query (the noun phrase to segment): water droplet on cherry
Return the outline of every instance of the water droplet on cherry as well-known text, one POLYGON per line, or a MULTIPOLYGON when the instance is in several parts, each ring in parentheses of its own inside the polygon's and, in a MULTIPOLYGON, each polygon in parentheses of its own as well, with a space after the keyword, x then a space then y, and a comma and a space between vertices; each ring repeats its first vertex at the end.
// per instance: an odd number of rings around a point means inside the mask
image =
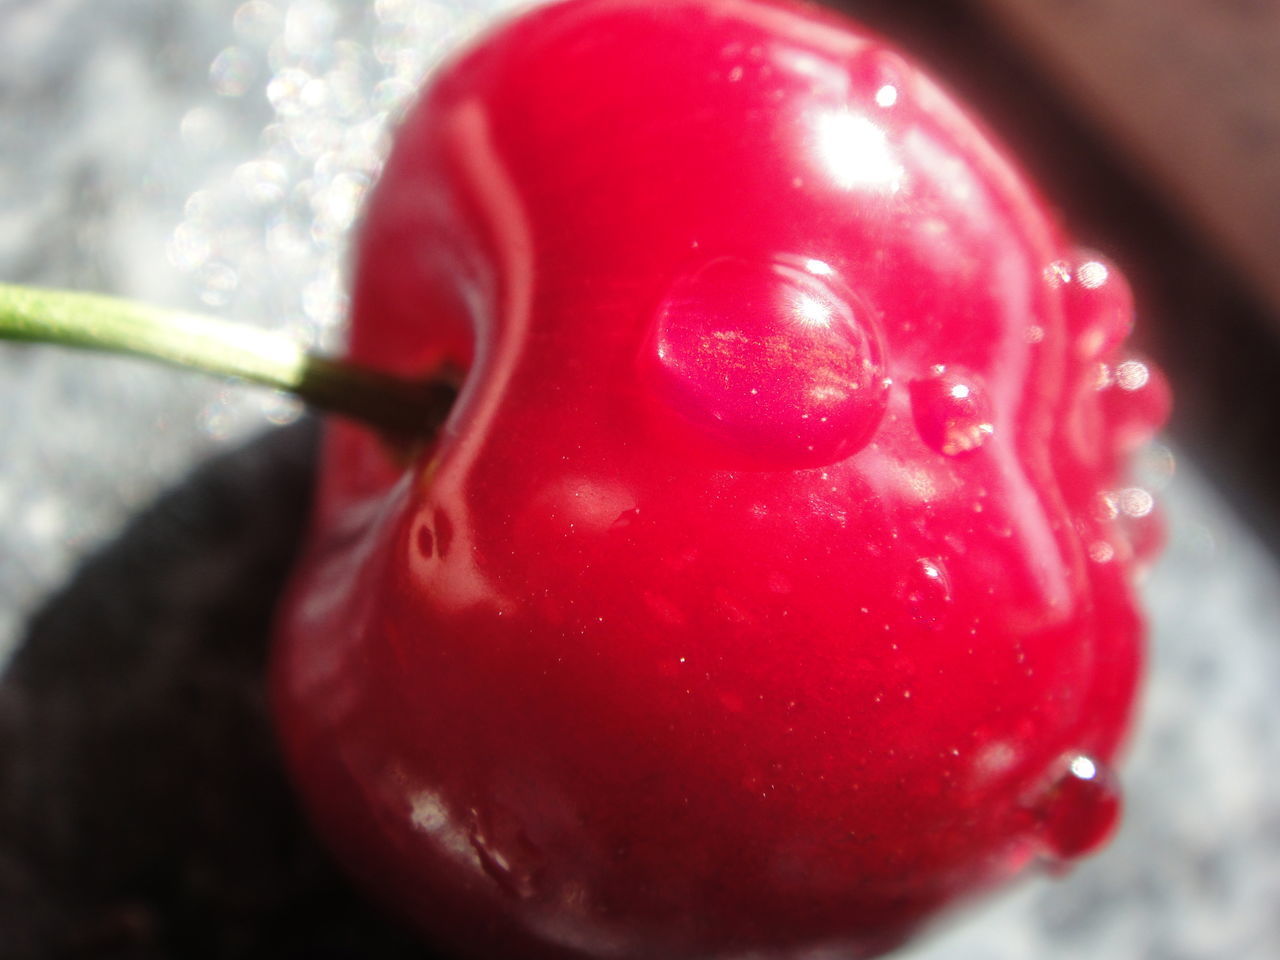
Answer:
POLYGON ((929 625, 937 624, 951 598, 949 578, 943 562, 935 558, 920 558, 915 561, 903 587, 903 597, 908 611, 916 622, 929 625))
POLYGON ((1140 359, 1130 358, 1117 363, 1110 371, 1108 382, 1102 387, 1100 400, 1103 418, 1109 429, 1118 454, 1130 454, 1151 440, 1159 425, 1167 421, 1171 406, 1171 391, 1160 370, 1140 359))
POLYGON ((885 412, 888 389, 880 342, 871 309, 847 288, 830 265, 816 258, 759 262, 720 256, 676 281, 657 310, 652 352, 661 395, 673 409, 719 443, 766 466, 813 466, 837 462, 866 444, 885 412))
POLYGON ((1110 563, 1116 557, 1116 551, 1114 545, 1105 540, 1095 540, 1088 545, 1087 552, 1090 559, 1094 562, 1100 564, 1110 563))
POLYGON ((1048 854, 1055 859, 1064 860, 1076 859, 1101 846, 1108 838, 1118 823, 1121 806, 1121 792, 1114 772, 1103 763, 1084 753, 1075 753, 1064 757, 1049 785, 1032 803, 1030 810, 1038 825, 1039 834, 1048 854))
POLYGON ((1132 292, 1122 273, 1104 258, 1081 250, 1073 261, 1056 261, 1045 273, 1047 282, 1061 291, 1064 313, 1079 357, 1088 360, 1103 356, 1120 345, 1133 329, 1134 311, 1132 292))
POLYGON ((1141 389, 1146 386, 1150 379, 1150 371, 1147 365, 1137 360, 1127 360, 1117 365, 1114 372, 1115 382, 1120 389, 1131 392, 1141 389))
POLYGON ((1116 499, 1119 512, 1123 513, 1126 517, 1139 518, 1147 516, 1154 507, 1154 498, 1148 490, 1140 487, 1128 487, 1117 492, 1116 499))
POLYGON ((939 364, 933 368, 929 376, 915 380, 910 385, 913 417, 919 434, 926 444, 945 455, 953 456, 973 451, 984 445, 994 433, 990 404, 981 382, 974 376, 939 364))

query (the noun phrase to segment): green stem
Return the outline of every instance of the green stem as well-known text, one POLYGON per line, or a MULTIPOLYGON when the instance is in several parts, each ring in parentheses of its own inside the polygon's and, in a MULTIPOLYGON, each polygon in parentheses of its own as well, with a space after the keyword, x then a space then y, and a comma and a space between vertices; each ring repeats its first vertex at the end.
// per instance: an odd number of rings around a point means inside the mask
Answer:
POLYGON ((145 357, 172 365, 267 386, 293 394, 315 408, 356 418, 399 438, 421 436, 439 428, 447 414, 456 390, 444 381, 410 381, 343 361, 311 355, 291 339, 253 327, 196 314, 175 312, 113 297, 0 284, 0 339, 53 344, 145 357))

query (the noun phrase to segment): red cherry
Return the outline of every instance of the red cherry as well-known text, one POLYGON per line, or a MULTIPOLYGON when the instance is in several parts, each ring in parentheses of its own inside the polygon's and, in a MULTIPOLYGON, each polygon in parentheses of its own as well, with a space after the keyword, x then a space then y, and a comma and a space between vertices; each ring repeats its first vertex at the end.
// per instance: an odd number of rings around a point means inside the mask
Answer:
POLYGON ((353 425, 330 427, 314 534, 280 619, 274 690, 283 745, 311 814, 354 873, 431 936, 469 956, 652 958, 866 956, 900 943, 942 907, 1011 879, 1029 863, 1080 856, 1105 838, 1119 806, 1109 771, 1128 723, 1140 661, 1140 621, 1131 596, 1127 516, 1105 506, 1127 491, 1122 456, 1164 416, 1163 397, 1114 382, 1132 305, 1116 270, 1074 250, 1013 164, 931 80, 875 39, 827 12, 765 0, 574 0, 525 14, 437 75, 405 122, 365 217, 355 289, 351 356, 394 372, 425 375, 451 364, 467 371, 459 400, 442 436, 408 463, 353 425))

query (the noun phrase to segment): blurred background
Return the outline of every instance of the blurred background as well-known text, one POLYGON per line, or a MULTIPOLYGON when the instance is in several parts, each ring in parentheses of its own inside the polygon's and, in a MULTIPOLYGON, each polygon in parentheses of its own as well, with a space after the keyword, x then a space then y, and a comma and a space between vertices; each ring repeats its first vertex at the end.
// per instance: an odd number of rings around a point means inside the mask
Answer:
MULTIPOLYGON (((903 954, 917 960, 1081 957, 1262 960, 1280 956, 1280 459, 1280 0, 957 0, 951 3, 851 0, 838 4, 915 55, 1009 143, 1082 242, 1118 260, 1137 290, 1140 341, 1170 375, 1176 398, 1175 422, 1139 465, 1139 478, 1169 514, 1170 546, 1143 586, 1152 622, 1152 668, 1142 721, 1126 768, 1127 820, 1113 846, 1063 879, 1034 881, 903 954)), ((290 399, 123 361, 0 346, 0 664, 23 646, 57 652, 30 658, 0 705, 0 955, 51 956, 54 929, 67 956, 292 956, 279 934, 270 953, 254 953, 256 915, 315 902, 315 890, 288 870, 264 872, 249 856, 234 868, 266 876, 252 897, 231 898, 207 875, 187 864, 178 882, 206 899, 181 921, 206 930, 234 914, 237 932, 183 940, 90 842, 83 808, 141 803, 157 764, 115 761, 129 740, 89 740, 77 729, 79 703, 126 704, 155 679, 102 689, 102 666, 156 648, 201 650, 214 625, 230 622, 260 644, 271 597, 245 588, 246 576, 271 585, 287 563, 305 491, 310 434, 290 399), (268 546, 225 539, 229 511, 277 540, 268 546), (158 563, 168 575, 164 598, 140 593, 158 563), (57 868, 36 862, 45 848, 59 850, 57 868), (225 612, 243 586, 243 616, 225 612)), ((488 0, 0 0, 0 281, 89 289, 254 321, 324 347, 341 342, 348 232, 383 155, 396 113, 437 59, 514 2, 488 0)), ((120 862, 146 846, 151 883, 172 885, 153 849, 103 814, 120 862)), ((335 956, 421 956, 392 934, 335 956)), ((279 784, 262 773, 275 817, 291 816, 279 784)), ((221 757, 244 731, 221 731, 204 748, 221 757)), ((225 694, 258 717, 258 693, 237 688, 225 694)), ((211 810, 202 829, 214 846, 227 813, 211 810)), ((341 901, 340 881, 324 880, 325 904, 341 901)), ((155 835, 195 829, 160 817, 155 835)), ((351 930, 382 922, 360 916, 351 930)))

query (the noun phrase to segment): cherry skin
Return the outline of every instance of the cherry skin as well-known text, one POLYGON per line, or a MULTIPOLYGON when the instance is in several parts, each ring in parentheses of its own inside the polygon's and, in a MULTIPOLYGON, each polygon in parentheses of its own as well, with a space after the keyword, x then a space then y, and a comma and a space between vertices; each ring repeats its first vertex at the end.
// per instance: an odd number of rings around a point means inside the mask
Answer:
POLYGON ((1129 577, 1158 539, 1123 475, 1126 456, 1164 419, 1168 401, 1157 371, 1125 351, 1133 310, 1123 278, 1108 262, 1075 249, 1010 160, 931 80, 880 41, 826 11, 763 0, 572 0, 516 18, 436 75, 402 126, 360 234, 350 351, 354 359, 406 375, 465 370, 460 398, 442 434, 410 458, 349 423, 329 426, 313 534, 280 617, 273 690, 284 752, 310 812, 339 855, 371 891, 464 957, 867 957, 899 944, 942 908, 1008 881, 1030 864, 1075 858, 1103 842, 1119 812, 1112 767, 1129 719, 1142 653, 1129 577))

